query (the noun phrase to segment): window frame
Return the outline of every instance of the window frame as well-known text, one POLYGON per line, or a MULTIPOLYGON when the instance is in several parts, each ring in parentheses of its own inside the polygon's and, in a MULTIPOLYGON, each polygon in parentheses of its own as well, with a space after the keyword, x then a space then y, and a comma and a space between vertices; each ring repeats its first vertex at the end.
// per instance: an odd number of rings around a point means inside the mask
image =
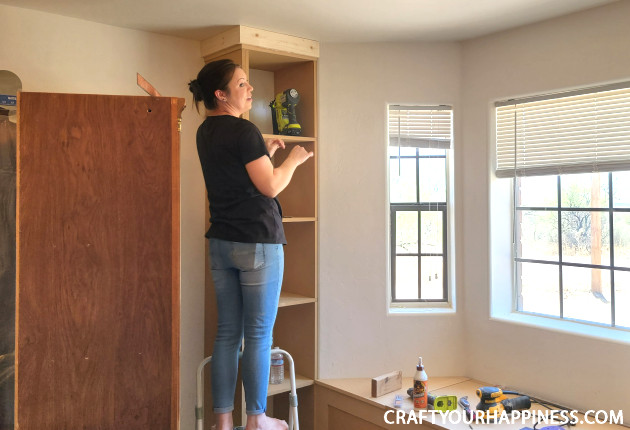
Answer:
MULTIPOLYGON (((490 200, 490 315, 491 319, 601 339, 630 344, 630 330, 625 326, 617 326, 614 319, 615 303, 611 300, 611 314, 610 325, 576 318, 562 318, 546 314, 519 310, 519 284, 516 267, 517 249, 516 234, 517 209, 530 209, 525 206, 517 206, 516 181, 517 172, 512 176, 497 173, 497 129, 497 107, 523 101, 562 97, 567 94, 587 93, 599 90, 630 87, 630 82, 623 82, 582 88, 563 90, 552 93, 498 100, 489 104, 492 120, 490 146, 491 159, 490 200), (510 285, 509 289, 504 288, 506 283, 510 285)), ((613 222, 614 214, 630 212, 630 208, 614 207, 610 194, 608 207, 596 208, 584 208, 562 207, 562 202, 558 196, 557 208, 551 208, 558 213, 558 222, 561 227, 561 215, 563 211, 595 211, 607 214, 611 246, 609 263, 597 265, 563 262, 564 267, 582 267, 609 270, 614 280, 614 270, 629 271, 626 267, 618 267, 614 265, 614 226, 613 222)), ((609 193, 612 193, 612 172, 629 170, 615 166, 598 167, 593 170, 608 173, 609 193)), ((575 173, 584 173, 579 170, 560 167, 557 171, 546 173, 558 177, 575 173)), ((611 281, 611 298, 614 297, 614 281, 611 281)), ((551 262, 561 270, 560 256, 558 262, 551 262)), ((559 253, 562 247, 561 236, 559 236, 559 253)), ((525 263, 532 259, 521 259, 525 263)))
MULTIPOLYGON (((513 261, 515 273, 519 273, 520 263, 544 264, 558 267, 559 316, 524 310, 519 300, 522 289, 521 277, 516 275, 513 285, 513 293, 515 297, 515 311, 526 314, 541 315, 548 317, 597 325, 625 330, 630 330, 630 327, 616 325, 615 320, 616 307, 615 302, 615 271, 623 271, 630 272, 630 268, 625 266, 615 266, 614 254, 615 252, 614 213, 630 213, 630 208, 614 206, 613 194, 614 190, 613 172, 601 172, 606 174, 606 179, 608 183, 608 207, 579 207, 563 206, 562 201, 562 178, 569 175, 555 175, 557 200, 556 206, 519 206, 515 195, 514 216, 516 220, 518 212, 524 213, 528 211, 537 212, 557 212, 557 227, 558 231, 557 241, 558 261, 542 259, 519 257, 518 246, 514 246, 513 261), (605 270, 610 271, 610 324, 584 319, 569 317, 564 316, 564 280, 563 267, 572 267, 605 270), (608 224, 609 228, 608 239, 610 249, 609 264, 593 264, 572 262, 563 260, 563 234, 564 230, 562 218, 563 212, 598 212, 608 217, 608 224)), ((519 228, 515 222, 515 231, 516 243, 518 243, 522 229, 519 228)))
MULTIPOLYGON (((448 219, 447 214, 447 203, 417 203, 413 204, 405 203, 390 203, 390 218, 391 222, 390 233, 390 253, 391 275, 390 283, 391 303, 440 303, 449 302, 449 294, 448 287, 449 283, 448 268, 448 228, 442 228, 442 233, 443 253, 424 253, 419 250, 415 253, 396 253, 396 213, 400 211, 418 213, 418 243, 420 244, 421 234, 421 212, 442 212, 442 225, 447 226, 448 219), (443 283, 442 289, 443 299, 398 299, 395 297, 396 281, 396 257, 405 256, 418 257, 418 278, 420 281, 421 265, 421 257, 442 257, 443 261, 442 277, 443 283), (434 208, 438 210, 431 210, 434 208)), ((422 291, 422 283, 418 282, 418 296, 421 297, 422 291)))
MULTIPOLYGON (((451 177, 452 169, 452 163, 454 116, 454 108, 447 106, 451 113, 451 143, 450 148, 438 148, 446 150, 442 155, 431 154, 420 155, 417 149, 415 155, 392 155, 390 151, 390 137, 388 132, 386 141, 387 161, 387 199, 389 223, 388 236, 388 267, 389 271, 387 292, 388 310, 390 314, 423 312, 455 312, 455 304, 453 288, 454 276, 452 270, 454 266, 453 241, 453 234, 452 189, 453 181, 451 177), (442 299, 395 299, 396 263, 396 213, 405 210, 418 213, 418 248, 417 253, 408 254, 416 257, 435 256, 442 257, 443 264, 442 277, 442 299), (410 202, 390 203, 390 170, 391 160, 406 159, 416 159, 416 202, 410 202), (420 181, 419 163, 421 159, 439 158, 444 160, 445 176, 445 202, 429 202, 419 203, 420 181), (421 211, 429 211, 434 212, 441 212, 442 232, 442 253, 421 253, 421 211)), ((388 130, 390 118, 389 113, 391 104, 387 106, 386 125, 388 130)), ((428 109, 433 106, 416 105, 412 108, 428 109)), ((421 290, 420 276, 421 265, 418 264, 419 279, 419 294, 421 290)), ((444 110, 444 105, 434 105, 436 109, 444 110)))
POLYGON ((514 244, 512 239, 514 232, 513 202, 514 196, 514 178, 501 178, 491 175, 490 184, 490 210, 489 223, 490 243, 489 277, 490 287, 490 320, 494 321, 539 329, 617 343, 624 345, 630 345, 630 331, 617 327, 605 326, 573 319, 561 319, 541 314, 521 312, 516 310, 516 306, 514 259, 514 244))
POLYGON ((447 202, 440 203, 390 203, 390 263, 391 267, 390 280, 390 297, 391 303, 420 303, 429 302, 440 303, 449 302, 449 294, 448 287, 449 283, 448 268, 448 229, 447 202), (442 275, 443 284, 442 287, 442 299, 400 299, 396 298, 396 257, 400 256, 418 257, 418 297, 422 297, 421 267, 421 261, 422 257, 442 257, 443 262, 442 275), (418 251, 414 253, 400 253, 396 251, 396 212, 414 212, 418 213, 418 251), (421 249, 422 225, 422 212, 441 212, 442 226, 442 236, 443 252, 439 253, 423 253, 421 249))

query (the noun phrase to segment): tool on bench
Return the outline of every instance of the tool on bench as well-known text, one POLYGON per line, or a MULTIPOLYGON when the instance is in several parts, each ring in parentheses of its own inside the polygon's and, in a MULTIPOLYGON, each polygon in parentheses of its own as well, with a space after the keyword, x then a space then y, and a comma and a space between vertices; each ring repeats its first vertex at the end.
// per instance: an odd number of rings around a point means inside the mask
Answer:
POLYGON ((511 391, 503 391, 497 387, 482 387, 477 389, 476 393, 480 400, 476 407, 477 415, 486 419, 497 418, 501 415, 503 411, 509 413, 516 410, 524 410, 531 408, 531 399, 527 396, 521 395, 517 397, 508 398, 505 394, 519 394, 511 391))
MULTIPOLYGON (((456 410, 458 402, 457 397, 453 395, 449 395, 437 396, 431 394, 427 394, 427 402, 429 406, 432 406, 432 409, 439 411, 445 412, 447 411, 456 410)), ((406 393, 413 398, 413 388, 409 388, 406 393)))
POLYGON ((464 396, 459 399, 458 404, 463 408, 467 418, 469 419, 473 419, 474 420, 476 416, 474 410, 471 410, 470 403, 468 400, 467 396, 464 396))
POLYGON ((456 410, 458 402, 457 397, 453 395, 435 396, 428 394, 428 404, 433 406, 433 409, 444 412, 449 411, 456 410))

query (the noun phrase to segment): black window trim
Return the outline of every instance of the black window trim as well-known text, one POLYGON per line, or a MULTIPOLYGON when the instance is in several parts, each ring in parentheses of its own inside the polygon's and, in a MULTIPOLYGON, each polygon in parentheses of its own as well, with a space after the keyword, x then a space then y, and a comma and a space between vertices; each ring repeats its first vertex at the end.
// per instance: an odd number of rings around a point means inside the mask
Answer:
MULTIPOLYGON (((515 219, 517 211, 525 212, 530 211, 541 212, 546 211, 558 213, 558 260, 547 260, 531 258, 523 258, 518 256, 518 252, 514 249, 514 261, 516 273, 520 273, 519 268, 521 263, 531 263, 558 266, 558 272, 559 316, 543 314, 536 312, 522 310, 518 299, 516 311, 525 314, 546 315, 557 319, 569 321, 576 320, 606 327, 613 327, 626 328, 616 325, 615 318, 616 307, 615 298, 615 271, 621 271, 630 272, 630 267, 615 266, 614 253, 614 213, 630 213, 630 208, 625 207, 615 208, 613 200, 613 172, 607 172, 608 188, 608 207, 572 207, 562 206, 561 193, 562 174, 555 175, 557 180, 557 206, 552 207, 522 206, 514 205, 515 219), (610 270, 610 301, 611 315, 610 324, 568 317, 564 316, 563 283, 563 273, 562 269, 564 266, 595 269, 610 270), (608 214, 610 255, 609 264, 594 264, 569 262, 563 261, 562 250, 562 212, 578 212, 600 212, 608 214)), ((516 275, 514 291, 519 298, 521 289, 520 276, 516 275)))
POLYGON ((391 286, 391 299, 392 303, 402 303, 435 302, 440 303, 449 302, 448 279, 448 263, 447 258, 448 252, 447 203, 390 203, 390 218, 391 222, 390 235, 391 286), (396 299, 396 256, 418 256, 418 299, 396 299), (443 265, 442 273, 443 287, 443 299, 421 299, 421 279, 420 275, 422 267, 420 258, 428 256, 438 256, 442 257, 443 265), (417 253, 396 253, 396 211, 414 211, 418 212, 418 246, 419 248, 417 253), (421 211, 434 212, 438 211, 442 213, 442 240, 443 248, 442 253, 421 253, 421 211))

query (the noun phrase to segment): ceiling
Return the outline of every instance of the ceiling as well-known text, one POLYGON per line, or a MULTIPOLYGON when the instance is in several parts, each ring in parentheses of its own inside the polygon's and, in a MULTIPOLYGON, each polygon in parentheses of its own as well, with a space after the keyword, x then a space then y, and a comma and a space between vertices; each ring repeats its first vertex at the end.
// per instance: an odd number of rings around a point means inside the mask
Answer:
POLYGON ((463 40, 564 15, 613 2, 618 0, 308 0, 69 0, 0 0, 0 4, 32 9, 122 27, 199 40, 213 36, 233 25, 237 24, 328 42, 442 41, 463 40))

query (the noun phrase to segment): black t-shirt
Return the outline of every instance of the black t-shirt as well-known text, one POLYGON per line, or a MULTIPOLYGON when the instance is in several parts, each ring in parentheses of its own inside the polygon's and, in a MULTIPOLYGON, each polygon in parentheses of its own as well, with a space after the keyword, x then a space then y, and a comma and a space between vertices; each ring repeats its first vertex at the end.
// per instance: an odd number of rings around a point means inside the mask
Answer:
POLYGON ((207 117, 197 131, 197 147, 210 203, 211 225, 206 237, 246 243, 273 243, 286 244, 282 223, 281 208, 277 199, 268 197, 259 192, 249 177, 245 165, 263 156, 269 156, 263 137, 257 127, 247 120, 228 115, 207 117))

